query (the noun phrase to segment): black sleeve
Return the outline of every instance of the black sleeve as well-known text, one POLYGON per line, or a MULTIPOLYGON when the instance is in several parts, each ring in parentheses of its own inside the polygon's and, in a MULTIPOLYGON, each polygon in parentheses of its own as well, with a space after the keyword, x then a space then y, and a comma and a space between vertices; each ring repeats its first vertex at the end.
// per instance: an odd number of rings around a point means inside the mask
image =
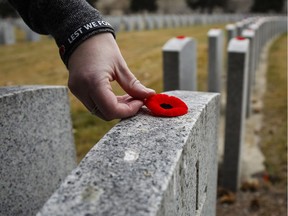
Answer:
POLYGON ((59 48, 59 52, 62 59, 66 65, 70 56, 77 46, 86 39, 93 35, 104 32, 110 32, 115 36, 114 30, 110 24, 103 20, 98 10, 97 10, 84 0, 9 0, 13 7, 15 8, 26 23, 32 30, 41 34, 49 34, 53 36, 59 48))

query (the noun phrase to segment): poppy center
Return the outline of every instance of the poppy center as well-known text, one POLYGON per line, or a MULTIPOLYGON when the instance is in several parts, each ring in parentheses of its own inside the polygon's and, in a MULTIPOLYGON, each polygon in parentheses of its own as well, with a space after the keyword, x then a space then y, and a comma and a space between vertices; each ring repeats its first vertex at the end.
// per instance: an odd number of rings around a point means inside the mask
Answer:
POLYGON ((159 105, 164 109, 170 109, 174 107, 169 104, 163 103, 159 105))

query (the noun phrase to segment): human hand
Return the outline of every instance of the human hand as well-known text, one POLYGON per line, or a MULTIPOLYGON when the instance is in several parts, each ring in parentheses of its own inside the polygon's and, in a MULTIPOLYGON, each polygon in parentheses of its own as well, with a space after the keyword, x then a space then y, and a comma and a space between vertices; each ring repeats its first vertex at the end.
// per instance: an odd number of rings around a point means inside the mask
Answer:
POLYGON ((114 38, 111 33, 101 33, 86 40, 76 48, 70 57, 68 64, 69 74, 68 86, 71 91, 85 106, 90 112, 105 120, 109 120, 134 116, 143 105, 143 100, 149 96, 155 94, 154 90, 144 87, 130 71, 122 55, 114 38), (125 91, 128 94, 121 96, 116 96, 113 92, 110 82, 116 80, 125 91))

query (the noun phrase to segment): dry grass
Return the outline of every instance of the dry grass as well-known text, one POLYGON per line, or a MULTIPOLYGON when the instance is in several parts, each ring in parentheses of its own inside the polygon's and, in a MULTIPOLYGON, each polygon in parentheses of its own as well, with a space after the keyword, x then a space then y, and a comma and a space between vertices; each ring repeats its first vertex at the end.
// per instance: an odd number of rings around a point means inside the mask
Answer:
POLYGON ((267 78, 267 91, 264 100, 264 121, 263 128, 261 132, 261 138, 262 136, 261 145, 262 149, 266 157, 266 166, 270 174, 280 180, 280 182, 286 186, 287 182, 287 34, 279 38, 273 45, 270 50, 267 78))
POLYGON ((287 34, 280 37, 272 46, 269 51, 269 58, 267 74, 267 90, 264 96, 263 123, 260 134, 261 140, 260 145, 266 160, 266 169, 267 175, 263 178, 259 175, 258 181, 253 190, 247 190, 247 183, 246 186, 246 190, 239 191, 236 195, 232 194, 229 198, 237 199, 229 205, 222 204, 218 200, 217 211, 217 215, 222 216, 236 216, 251 215, 256 216, 287 215, 287 34))
MULTIPOLYGON (((131 70, 141 82, 158 92, 162 92, 162 46, 171 38, 180 35, 192 37, 197 40, 198 72, 198 89, 204 92, 207 88, 207 33, 209 29, 216 26, 200 26, 172 29, 166 29, 150 31, 132 32, 127 33, 123 32, 118 33, 117 38, 118 43, 124 57, 131 70)), ((17 31, 17 40, 19 41, 16 45, 0 47, 0 86, 13 85, 29 85, 33 84, 50 85, 66 85, 68 76, 67 70, 61 61, 58 54, 58 50, 53 40, 44 36, 40 42, 32 43, 25 43, 23 32, 17 31)), ((70 95, 71 103, 73 126, 74 127, 78 158, 81 159, 89 150, 117 121, 105 122, 90 115, 79 101, 74 96, 70 95)), ((113 84, 114 91, 118 94, 122 92, 118 85, 113 84)), ((221 29, 225 25, 216 25, 221 29)))

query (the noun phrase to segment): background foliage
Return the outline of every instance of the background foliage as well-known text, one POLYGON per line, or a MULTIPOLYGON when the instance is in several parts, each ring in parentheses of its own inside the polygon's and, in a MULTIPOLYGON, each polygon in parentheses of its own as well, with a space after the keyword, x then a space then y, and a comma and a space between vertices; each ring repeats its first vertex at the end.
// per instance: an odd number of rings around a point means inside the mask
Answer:
MULTIPOLYGON (((189 8, 193 10, 197 10, 201 13, 213 13, 216 8, 220 9, 223 11, 228 13, 232 12, 228 5, 233 3, 232 0, 185 0, 186 4, 189 8)), ((251 9, 250 7, 250 12, 259 13, 277 13, 287 11, 287 0, 254 0, 251 9)), ((157 12, 159 8, 158 5, 158 0, 129 0, 129 7, 130 11, 122 11, 125 13, 129 12, 133 13, 146 12, 157 12)), ((14 17, 18 15, 13 8, 9 5, 8 0, 0 0, 0 17, 14 17)), ((98 0, 85 0, 92 6, 97 8, 97 3, 102 3, 98 0)), ((105 13, 105 10, 101 12, 105 13)), ((110 6, 113 7, 113 4, 110 6)))
POLYGON ((280 12, 282 11, 284 6, 285 0, 254 0, 254 3, 251 9, 252 12, 264 13, 271 12, 280 12))

